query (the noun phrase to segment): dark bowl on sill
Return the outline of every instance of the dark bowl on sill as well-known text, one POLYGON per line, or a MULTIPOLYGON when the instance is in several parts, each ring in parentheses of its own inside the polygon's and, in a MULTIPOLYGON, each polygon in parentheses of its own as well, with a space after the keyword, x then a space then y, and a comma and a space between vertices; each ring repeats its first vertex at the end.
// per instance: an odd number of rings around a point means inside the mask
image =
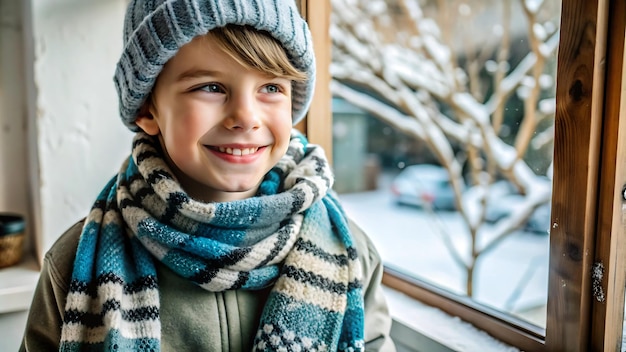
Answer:
POLYGON ((21 215, 12 213, 0 213, 0 268, 11 266, 18 263, 21 260, 23 243, 24 239, 25 221, 21 215))

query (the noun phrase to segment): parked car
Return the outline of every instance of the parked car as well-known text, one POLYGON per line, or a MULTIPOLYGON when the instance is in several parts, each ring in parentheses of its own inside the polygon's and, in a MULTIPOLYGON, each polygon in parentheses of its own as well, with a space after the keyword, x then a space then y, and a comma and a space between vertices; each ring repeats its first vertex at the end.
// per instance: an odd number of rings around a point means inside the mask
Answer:
POLYGON ((410 165, 403 169, 393 180, 391 184, 391 189, 394 199, 397 204, 414 206, 419 207, 430 206, 434 209, 439 210, 456 210, 454 191, 450 183, 450 178, 447 170, 440 166, 429 164, 410 165))

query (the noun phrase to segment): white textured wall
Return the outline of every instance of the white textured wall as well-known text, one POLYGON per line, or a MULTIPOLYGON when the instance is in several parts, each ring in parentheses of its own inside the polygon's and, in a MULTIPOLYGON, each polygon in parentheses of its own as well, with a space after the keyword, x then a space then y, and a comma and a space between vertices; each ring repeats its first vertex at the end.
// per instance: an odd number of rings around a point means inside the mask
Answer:
POLYGON ((23 79, 23 68, 22 37, 19 2, 15 0, 0 0, 0 212, 17 212, 28 217, 29 211, 27 159, 26 158, 26 120, 23 79))
MULTIPOLYGON (((0 211, 18 212, 26 215, 28 223, 28 249, 34 241, 33 230, 39 229, 41 255, 69 225, 87 214, 93 200, 103 185, 113 174, 129 150, 131 133, 124 128, 117 116, 117 100, 112 80, 117 58, 121 49, 121 36, 125 0, 0 0, 0 211)), ((19 345, 27 311, 0 314, 0 351, 15 351, 19 345)))
POLYGON ((122 45, 123 16, 126 0, 32 0, 30 10, 32 25, 32 50, 34 54, 33 76, 35 101, 30 118, 35 121, 37 145, 29 148, 37 148, 36 165, 39 176, 35 186, 39 198, 36 205, 40 212, 40 231, 43 238, 41 251, 45 251, 66 228, 86 215, 98 192, 115 172, 130 149, 131 134, 119 120, 117 97, 112 78, 122 45))

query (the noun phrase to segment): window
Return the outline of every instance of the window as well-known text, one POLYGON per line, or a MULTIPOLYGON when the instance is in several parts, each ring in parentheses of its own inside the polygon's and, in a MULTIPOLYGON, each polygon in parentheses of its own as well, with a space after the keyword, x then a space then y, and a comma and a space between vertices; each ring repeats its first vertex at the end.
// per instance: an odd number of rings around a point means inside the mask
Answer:
MULTIPOLYGON (((533 214, 541 208, 550 210, 550 234, 539 237, 546 253, 540 266, 545 270, 545 311, 533 316, 516 314, 490 302, 473 300, 451 288, 390 265, 386 270, 385 283, 429 304, 437 306, 472 323, 500 340, 529 351, 552 350, 582 351, 611 349, 621 344, 624 300, 624 249, 620 239, 624 234, 622 226, 622 187, 626 178, 624 174, 624 100, 623 93, 625 6, 621 1, 593 2, 577 0, 560 3, 551 1, 507 2, 508 6, 522 6, 522 11, 509 11, 510 16, 529 15, 539 3, 557 18, 535 16, 530 35, 540 39, 538 51, 545 53, 554 37, 555 52, 552 62, 547 54, 541 71, 524 71, 538 82, 516 92, 526 110, 533 107, 537 116, 550 111, 550 94, 556 98, 552 122, 549 118, 528 128, 521 126, 522 133, 545 133, 553 143, 553 159, 524 160, 528 153, 521 158, 537 176, 546 176, 549 184, 548 201, 527 196, 529 190, 514 184, 526 201, 535 200, 526 210, 515 208, 519 227, 528 226, 533 214), (546 71, 554 76, 556 85, 543 84, 546 71), (534 87, 538 87, 539 93, 532 97, 534 87)), ((401 109, 388 109, 395 101, 390 100, 373 108, 364 105, 343 107, 338 118, 335 110, 333 134, 362 136, 372 129, 379 131, 382 152, 390 141, 406 151, 398 161, 399 153, 373 158, 366 153, 360 157, 350 153, 361 165, 362 174, 359 187, 366 190, 382 180, 379 171, 390 165, 411 165, 426 154, 419 144, 394 128, 375 122, 363 123, 363 111, 402 118, 401 112, 424 110, 425 115, 453 109, 459 106, 427 104, 429 97, 420 97, 422 106, 405 104, 401 109)), ((490 15, 490 6, 506 6, 500 2, 426 1, 385 0, 367 2, 369 12, 384 11, 384 4, 394 18, 392 25, 385 23, 387 13, 376 18, 377 27, 391 29, 385 35, 401 36, 405 43, 434 47, 438 42, 411 43, 411 34, 398 30, 410 16, 422 16, 421 30, 437 31, 435 17, 452 12, 458 17, 476 15, 479 19, 472 22, 475 27, 487 26, 496 18, 490 15), (437 10, 437 6, 449 6, 444 10, 437 10), (489 7, 478 8, 481 2, 489 7)), ((344 148, 364 147, 357 140, 349 143, 331 139, 324 113, 314 110, 338 106, 330 97, 331 90, 337 96, 336 83, 329 90, 323 82, 332 82, 330 76, 317 79, 322 95, 317 94, 311 114, 304 127, 314 142, 334 147, 333 158, 340 158, 344 148)), ((332 0, 315 3, 302 1, 308 16, 317 41, 319 72, 325 72, 331 61, 327 47, 331 47, 336 23, 329 20, 330 8, 344 2, 332 0)), ((439 161, 450 155, 460 161, 460 150, 467 154, 466 160, 483 161, 466 167, 437 164, 461 175, 460 189, 454 191, 463 194, 478 182, 495 185, 503 175, 482 172, 471 182, 472 173, 463 170, 490 170, 489 158, 476 158, 471 153, 486 153, 482 150, 456 149, 457 145, 451 145, 449 155, 436 150, 428 161, 439 161)), ((485 61, 492 80, 519 45, 509 45, 508 56, 498 57, 499 50, 488 50, 489 41, 485 40, 484 47, 476 48, 474 58, 481 58, 481 54, 496 55, 485 61)), ((425 194, 415 201, 427 203, 422 209, 443 224, 450 224, 449 214, 434 207, 433 195, 425 194)), ((370 65, 379 65, 378 58, 386 55, 409 60, 402 52, 385 51, 378 56, 367 56, 367 50, 355 46, 347 51, 356 57, 364 54, 370 65)), ((382 86, 369 86, 365 90, 356 77, 349 77, 351 93, 383 95, 382 86)), ((372 36, 365 19, 359 17, 360 44, 371 43, 372 36)), ((394 86, 406 86, 402 80, 421 77, 398 76, 382 67, 380 75, 372 78, 400 79, 394 86)), ((497 114, 488 116, 502 141, 502 129, 516 127, 505 123, 507 116, 503 113, 504 122, 493 121, 497 114)), ((483 93, 486 100, 493 92, 468 85, 467 91, 476 97, 483 93)), ((518 132, 510 134, 509 145, 520 146, 534 139, 516 139, 518 132)), ((415 135, 432 126, 422 123, 408 125, 415 135)), ((467 64, 464 71, 467 78, 485 73, 467 64)), ((357 9, 349 7, 340 11, 342 16, 361 14, 357 9)), ((447 121, 438 121, 440 129, 447 133, 456 125, 443 125, 447 121)), ((454 58, 456 63, 471 63, 471 56, 454 58)), ((514 194, 497 208, 509 206, 517 198, 514 194)), ((470 125, 461 125, 456 131, 460 134, 471 130, 470 125)), ((421 72, 434 85, 440 84, 425 70, 421 72)), ((387 218, 378 218, 377 222, 391 226, 387 218)), ((460 47, 471 44, 463 40, 455 44, 460 47)), ((510 63, 502 72, 518 67, 510 63)), ((429 53, 435 58, 441 51, 433 50, 429 53)), ((535 153, 551 154, 552 148, 535 153)), ((523 270, 517 281, 525 279, 523 270)), ((356 195, 352 189, 343 194, 356 195)), ((348 6, 356 6, 357 1, 351 1, 348 6)), ((433 61, 439 65, 450 61, 433 61)), ((514 17, 507 23, 517 23, 514 17)), ((415 93, 407 89, 402 94, 415 93)), ((431 87, 431 93, 440 87, 431 87)))

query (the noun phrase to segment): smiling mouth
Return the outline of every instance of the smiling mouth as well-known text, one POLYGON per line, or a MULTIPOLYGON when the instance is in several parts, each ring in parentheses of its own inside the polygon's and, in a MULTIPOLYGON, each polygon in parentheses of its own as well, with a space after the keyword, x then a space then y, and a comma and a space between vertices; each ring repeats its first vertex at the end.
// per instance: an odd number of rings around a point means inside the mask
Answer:
POLYGON ((243 156, 252 154, 256 153, 259 149, 259 147, 247 148, 240 149, 238 148, 231 148, 219 147, 209 146, 208 148, 212 150, 231 155, 238 156, 243 156))

